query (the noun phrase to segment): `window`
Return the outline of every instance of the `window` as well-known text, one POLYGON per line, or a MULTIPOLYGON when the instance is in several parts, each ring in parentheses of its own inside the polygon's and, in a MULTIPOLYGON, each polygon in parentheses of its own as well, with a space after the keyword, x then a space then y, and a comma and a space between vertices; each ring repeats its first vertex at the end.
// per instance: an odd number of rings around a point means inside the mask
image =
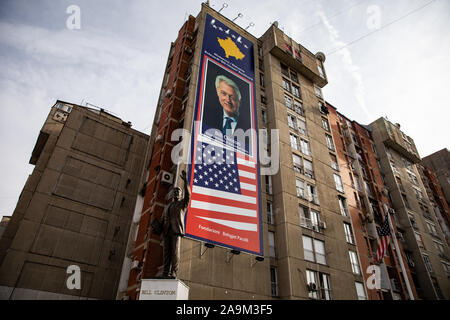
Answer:
POLYGON ((317 64, 319 75, 323 78, 325 78, 322 66, 321 67, 320 62, 317 63, 317 64))
POLYGON ((285 106, 289 108, 289 109, 293 109, 293 99, 290 97, 286 95, 285 96, 285 106))
POLYGON ((268 201, 267 202, 267 215, 268 223, 270 224, 274 224, 274 222, 273 207, 272 202, 268 201))
POLYGON ((296 73, 291 71, 290 74, 290 76, 291 80, 297 83, 299 83, 298 78, 296 73))
POLYGON ((446 298, 443 295, 438 283, 436 279, 434 278, 432 278, 432 283, 438 298, 439 299, 443 300, 446 298))
POLYGON ((420 233, 416 232, 415 233, 415 237, 417 242, 419 246, 419 247, 424 248, 425 248, 423 242, 422 238, 420 233))
POLYGON ((308 294, 309 298, 314 299, 318 299, 319 295, 318 294, 318 288, 317 273, 316 271, 306 270, 306 277, 308 288, 308 294))
POLYGON ((444 247, 441 243, 434 241, 433 242, 438 252, 439 256, 444 257, 445 257, 445 251, 444 247))
POLYGON ((326 142, 327 146, 329 149, 334 151, 335 150, 332 138, 330 135, 326 134, 325 136, 326 138, 326 142))
POLYGON ((344 223, 344 227, 346 239, 347 242, 351 244, 355 244, 355 240, 353 235, 351 225, 348 223, 344 223))
POLYGON ((358 275, 362 272, 360 272, 360 268, 357 255, 356 252, 350 250, 349 253, 350 260, 352 268, 352 272, 357 275, 358 275))
POLYGON ((298 86, 292 85, 292 92, 295 97, 299 98, 301 97, 300 92, 300 88, 298 86))
POLYGON ((447 277, 449 278, 450 276, 450 265, 447 263, 443 261, 441 261, 442 265, 447 277))
POLYGON ((281 64, 281 73, 286 76, 289 77, 289 70, 287 66, 281 63, 280 66, 281 64))
POLYGON ((302 116, 304 116, 304 111, 302 103, 298 101, 294 100, 293 105, 294 105, 294 109, 296 113, 302 116))
POLYGON ((320 213, 314 210, 310 210, 306 207, 299 205, 300 223, 301 226, 306 228, 313 229, 319 232, 320 213))
POLYGON ((305 173, 304 174, 308 177, 312 179, 314 179, 314 176, 313 165, 311 161, 304 159, 304 169, 305 173))
POLYGON ((401 192, 405 192, 405 190, 403 186, 402 182, 400 178, 396 176, 395 178, 398 186, 401 192))
POLYGON ((290 82, 283 78, 282 80, 283 84, 283 88, 287 91, 291 92, 291 87, 290 82))
POLYGON ((336 188, 339 192, 344 192, 344 190, 341 178, 339 175, 335 174, 333 174, 336 188))
POLYGON ((263 87, 264 87, 264 76, 261 72, 260 74, 260 86, 263 87))
POLYGON ((305 190, 305 184, 303 180, 296 179, 296 190, 297 196, 301 198, 306 199, 305 190))
POLYGON ((303 173, 303 171, 302 158, 295 154, 293 154, 293 163, 294 171, 298 173, 303 173))
POLYGON ((309 142, 303 139, 300 139, 301 147, 301 152, 306 155, 310 156, 311 154, 309 143, 309 142))
POLYGON ((262 108, 261 107, 261 112, 263 124, 264 122, 266 125, 267 121, 267 113, 266 109, 262 108))
POLYGON ((347 209, 346 199, 340 196, 338 196, 339 205, 340 209, 341 215, 345 216, 349 216, 348 207, 347 209))
POLYGON ((312 262, 316 262, 315 261, 313 246, 313 239, 307 236, 302 236, 303 242, 304 255, 304 259, 312 262))
POLYGON ((366 296, 363 283, 357 282, 355 282, 355 286, 358 298, 358 300, 365 300, 367 299, 366 296))
POLYGON ((306 123, 305 121, 301 119, 297 119, 297 123, 299 132, 304 135, 307 135, 306 123))
POLYGON ((323 129, 329 132, 330 132, 330 130, 329 123, 327 119, 322 118, 322 125, 323 129))
POLYGON ((434 236, 438 236, 438 233, 436 228, 435 225, 427 221, 426 220, 426 224, 428 229, 431 235, 432 234, 434 236))
POLYGON ((298 150, 298 139, 296 135, 295 137, 295 135, 291 133, 290 135, 290 139, 291 147, 296 150, 298 150))
POLYGON ((302 236, 303 242, 304 254, 305 260, 309 261, 314 262, 325 265, 326 263, 325 249, 324 242, 307 236, 302 236))
POLYGON ((308 286, 308 294, 309 298, 314 299, 331 300, 331 288, 330 284, 329 275, 315 271, 310 270, 306 269, 306 279, 308 286))
POLYGON ((428 255, 423 255, 423 257, 426 267, 429 272, 433 272, 433 269, 429 258, 428 255))
POLYGON ((266 175, 265 177, 266 193, 271 194, 272 194, 272 185, 271 176, 266 175))
POLYGON ((402 198, 407 209, 411 209, 411 208, 406 195, 404 194, 402 194, 402 198))
POLYGON ((308 184, 307 185, 307 189, 309 198, 309 202, 310 201, 318 205, 319 203, 316 188, 315 186, 308 184))
POLYGON ((408 213, 408 217, 413 228, 417 230, 418 228, 418 226, 413 215, 408 213))
POLYGON ((277 268, 273 266, 271 266, 270 269, 271 288, 271 296, 273 296, 275 297, 279 295, 278 291, 277 274, 277 268))
POLYGON ((314 85, 314 91, 316 96, 320 98, 322 98, 322 92, 320 88, 321 87, 319 87, 316 85, 314 85))
POLYGON ((274 232, 269 231, 268 234, 269 253, 269 256, 273 258, 276 257, 275 246, 275 237, 274 232))
POLYGON ((338 164, 336 156, 330 153, 331 167, 335 170, 339 170, 338 164))
POLYGON ((296 117, 288 113, 287 118, 288 119, 288 123, 289 127, 293 129, 297 129, 296 124, 297 124, 296 117))

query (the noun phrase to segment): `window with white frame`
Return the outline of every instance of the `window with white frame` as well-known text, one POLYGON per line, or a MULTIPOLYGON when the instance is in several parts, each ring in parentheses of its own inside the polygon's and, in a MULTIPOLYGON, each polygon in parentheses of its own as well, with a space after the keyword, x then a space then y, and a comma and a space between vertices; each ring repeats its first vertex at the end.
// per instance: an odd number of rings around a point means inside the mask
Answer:
POLYGON ((302 103, 298 101, 294 100, 293 104, 294 110, 296 113, 302 116, 304 116, 304 111, 302 103))
POLYGON ((297 179, 296 180, 296 190, 297 196, 301 198, 306 199, 305 188, 305 182, 303 180, 297 179))
POLYGON ((345 216, 349 216, 348 208, 347 206, 346 199, 344 197, 338 196, 339 205, 340 209, 341 215, 345 216))
POLYGON ((265 179, 266 193, 271 194, 272 194, 272 183, 271 176, 267 175, 266 174, 265 179))
POLYGON ((367 298, 365 292, 363 283, 357 282, 355 282, 355 286, 358 298, 358 300, 367 300, 367 298))
POLYGON ((307 135, 306 122, 303 120, 298 118, 297 120, 297 124, 299 132, 304 135, 307 135))
POLYGON ((325 134, 326 142, 327 146, 329 149, 334 151, 335 150, 333 140, 331 136, 327 134, 325 134))
POLYGON ((306 269, 306 279, 308 287, 308 296, 312 299, 331 300, 331 291, 330 278, 328 274, 306 269))
POLYGON ((276 257, 275 244, 275 236, 274 232, 270 231, 268 233, 269 254, 269 256, 273 258, 276 257))
POLYGON ((349 256, 351 264, 352 270, 353 273, 357 275, 361 274, 360 268, 357 255, 355 251, 349 250, 349 256))
POLYGON ((426 220, 426 224, 428 229, 431 235, 432 234, 434 236, 438 236, 438 233, 435 225, 434 224, 427 221, 426 220))
POLYGON ((333 169, 338 171, 339 169, 339 168, 336 156, 335 155, 330 153, 331 166, 333 169))
POLYGON ((443 257, 444 255, 445 257, 445 250, 443 244, 439 242, 433 240, 434 245, 436 248, 438 252, 439 256, 443 257))
POLYGON ((297 118, 294 116, 288 113, 287 115, 288 123, 289 127, 296 130, 297 128, 297 118))
POLYGON ((341 178, 339 175, 335 174, 333 174, 336 188, 339 192, 344 192, 344 190, 341 178))
POLYGON ((311 154, 311 152, 309 142, 303 139, 300 139, 301 148, 301 152, 306 155, 310 156, 311 154))
POLYGON ((298 137, 295 135, 291 133, 290 135, 290 139, 291 147, 296 150, 298 150, 298 137))
POLYGON ((267 202, 267 207, 266 205, 267 211, 267 215, 268 223, 270 224, 274 224, 273 206, 272 202, 268 201, 267 202))
POLYGON ((318 264, 322 264, 326 265, 326 261, 325 246, 323 241, 311 238, 311 237, 306 236, 302 236, 304 253, 305 260, 318 263, 318 264))
POLYGON ((415 233, 414 232, 415 236, 417 242, 419 246, 419 247, 424 248, 425 248, 423 242, 422 238, 420 233, 416 232, 415 233))
POLYGON ((298 86, 294 85, 292 85, 292 93, 295 97, 299 98, 301 97, 300 92, 300 88, 298 86))
POLYGON ((277 272, 277 268, 273 266, 271 266, 270 269, 271 288, 271 296, 276 297, 279 295, 278 291, 277 272))
POLYGON ((448 279, 449 277, 450 279, 450 264, 446 263, 448 262, 441 261, 441 263, 443 266, 444 271, 448 279))
POLYGON ((317 97, 322 98, 322 92, 321 88, 316 85, 314 85, 314 90, 315 94, 317 97))
POLYGON ((263 123, 265 123, 266 125, 267 121, 267 112, 265 108, 261 108, 261 114, 263 123))
POLYGON ((320 214, 320 213, 316 211, 311 209, 311 210, 306 207, 299 205, 300 224, 301 226, 309 229, 313 229, 317 231, 319 230, 320 214))
POLYGON ((429 272, 433 272, 433 268, 432 267, 431 262, 428 255, 423 255, 423 257, 426 267, 429 272))
POLYGON ((317 273, 316 271, 308 270, 307 268, 306 273, 306 279, 308 287, 308 294, 309 298, 314 299, 318 299, 319 297, 318 284, 317 277, 317 273))
POLYGON ((283 86, 283 87, 286 91, 291 92, 291 86, 290 81, 287 80, 283 78, 282 80, 283 86))
POLYGON ((293 167, 295 172, 303 174, 303 167, 302 158, 299 156, 295 154, 292 155, 293 159, 293 167))
POLYGON ((317 188, 315 186, 308 183, 307 186, 307 190, 309 201, 314 203, 318 205, 319 203, 317 192, 317 188))
POLYGON ((330 132, 330 128, 329 123, 327 119, 322 118, 322 125, 323 129, 329 132, 330 132))
POLYGON ((285 106, 289 108, 289 109, 293 109, 293 99, 290 97, 286 95, 285 96, 285 106))
POLYGON ((313 165, 311 161, 304 159, 303 158, 304 166, 304 174, 308 177, 312 179, 314 179, 314 174, 313 165))
POLYGON ((344 227, 346 239, 347 242, 351 244, 355 244, 355 240, 353 234, 351 225, 348 223, 344 223, 344 227))

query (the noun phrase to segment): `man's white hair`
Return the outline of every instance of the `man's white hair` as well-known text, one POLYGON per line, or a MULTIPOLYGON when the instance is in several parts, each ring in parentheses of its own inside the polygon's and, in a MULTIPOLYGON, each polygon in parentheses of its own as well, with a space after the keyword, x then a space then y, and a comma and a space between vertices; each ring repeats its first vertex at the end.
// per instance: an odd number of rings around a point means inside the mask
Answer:
POLYGON ((216 89, 219 87, 220 83, 221 82, 223 81, 233 88, 237 96, 239 101, 241 100, 241 94, 239 89, 235 82, 223 75, 220 75, 216 77, 216 79, 215 83, 216 89))

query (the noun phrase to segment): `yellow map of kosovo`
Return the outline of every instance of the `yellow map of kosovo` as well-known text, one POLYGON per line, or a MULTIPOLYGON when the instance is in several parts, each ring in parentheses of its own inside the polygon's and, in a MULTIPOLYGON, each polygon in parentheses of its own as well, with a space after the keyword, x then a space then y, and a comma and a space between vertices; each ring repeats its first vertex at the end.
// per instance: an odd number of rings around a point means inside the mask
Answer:
POLYGON ((227 39, 220 39, 218 36, 218 41, 220 45, 224 50, 225 52, 226 58, 228 58, 231 56, 238 60, 240 59, 242 60, 245 56, 239 49, 229 36, 227 39))

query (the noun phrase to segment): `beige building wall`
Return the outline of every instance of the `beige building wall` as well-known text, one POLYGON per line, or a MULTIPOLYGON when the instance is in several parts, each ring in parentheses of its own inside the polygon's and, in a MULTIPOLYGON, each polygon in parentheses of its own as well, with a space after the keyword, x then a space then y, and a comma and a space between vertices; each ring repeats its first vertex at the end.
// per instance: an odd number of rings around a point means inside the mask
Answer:
POLYGON ((42 128, 30 161, 35 167, 22 192, 11 220, 0 242, 0 299, 114 299, 116 292, 125 248, 140 181, 148 136, 130 128, 129 124, 102 110, 91 109, 58 101, 51 110, 42 128), (67 267, 76 264, 81 270, 81 289, 68 289, 66 285, 67 267))

